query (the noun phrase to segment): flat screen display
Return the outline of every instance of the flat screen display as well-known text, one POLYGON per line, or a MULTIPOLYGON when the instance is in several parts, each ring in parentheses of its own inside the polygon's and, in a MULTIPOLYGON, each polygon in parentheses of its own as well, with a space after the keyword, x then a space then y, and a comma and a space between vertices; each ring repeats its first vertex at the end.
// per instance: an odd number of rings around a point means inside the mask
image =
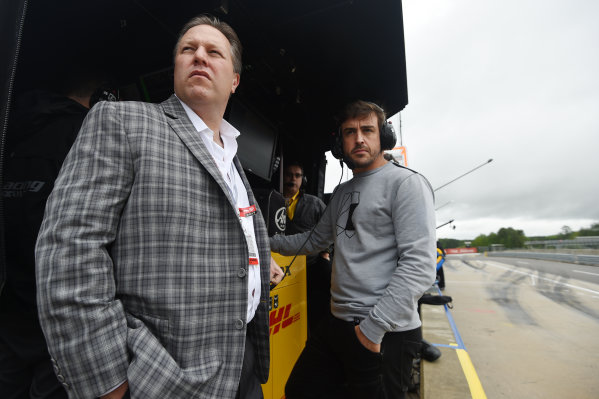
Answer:
POLYGON ((227 119, 233 126, 239 130, 241 134, 238 138, 238 150, 237 154, 244 169, 268 181, 271 180, 273 162, 276 149, 277 133, 275 128, 263 118, 248 108, 239 101, 231 100, 231 107, 227 119))

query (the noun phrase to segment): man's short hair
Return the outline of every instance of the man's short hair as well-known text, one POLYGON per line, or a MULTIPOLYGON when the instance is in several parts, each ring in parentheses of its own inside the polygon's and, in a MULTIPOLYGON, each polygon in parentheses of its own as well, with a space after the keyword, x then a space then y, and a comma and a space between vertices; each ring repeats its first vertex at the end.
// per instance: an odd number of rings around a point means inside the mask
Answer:
POLYGON ((361 119, 366 117, 374 112, 376 116, 378 124, 379 132, 380 132, 384 123, 386 119, 386 116, 384 111, 381 107, 374 103, 361 100, 357 100, 346 105, 340 115, 339 121, 339 125, 343 124, 343 123, 349 119, 361 119))
POLYGON ((292 161, 285 162, 284 169, 284 170, 292 166, 296 166, 300 168, 302 172, 302 175, 304 175, 304 168, 302 163, 296 160, 290 160, 292 161))
POLYGON ((231 52, 234 70, 235 73, 241 74, 242 68, 242 45, 236 33, 230 25, 209 14, 202 14, 192 19, 186 24, 182 28, 177 39, 173 54, 173 61, 176 57, 181 39, 190 28, 201 25, 208 25, 218 30, 226 37, 230 44, 231 48, 231 52))

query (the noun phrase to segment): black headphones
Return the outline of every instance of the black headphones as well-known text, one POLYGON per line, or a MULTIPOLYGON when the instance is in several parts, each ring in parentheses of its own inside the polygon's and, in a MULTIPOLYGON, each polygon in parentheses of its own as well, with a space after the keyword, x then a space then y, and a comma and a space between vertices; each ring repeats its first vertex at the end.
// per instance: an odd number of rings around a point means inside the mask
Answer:
MULTIPOLYGON (((380 142, 381 150, 389 150, 393 149, 396 143, 397 139, 395 131, 393 127, 389 122, 385 120, 380 130, 380 142)), ((344 160, 343 145, 341 127, 340 125, 335 135, 331 150, 332 155, 337 159, 344 160)), ((384 113, 383 109, 377 105, 373 103, 369 103, 379 110, 384 113)))
POLYGON ((119 94, 117 89, 111 88, 106 85, 103 85, 99 87, 91 94, 89 102, 90 108, 97 103, 101 101, 119 101, 119 94))

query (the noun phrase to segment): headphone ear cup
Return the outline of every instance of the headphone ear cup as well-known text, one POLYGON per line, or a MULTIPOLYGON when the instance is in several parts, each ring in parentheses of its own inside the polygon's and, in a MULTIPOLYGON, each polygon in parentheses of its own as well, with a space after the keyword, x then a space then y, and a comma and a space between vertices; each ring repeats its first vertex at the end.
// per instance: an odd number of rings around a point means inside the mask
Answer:
POLYGON ((343 158, 343 149, 341 141, 341 133, 339 130, 336 135, 335 133, 334 139, 331 150, 332 155, 337 159, 342 160, 343 158))
POLYGON ((389 150, 393 149, 397 141, 396 133, 393 127, 389 122, 385 121, 382 127, 380 134, 380 138, 381 150, 389 150))

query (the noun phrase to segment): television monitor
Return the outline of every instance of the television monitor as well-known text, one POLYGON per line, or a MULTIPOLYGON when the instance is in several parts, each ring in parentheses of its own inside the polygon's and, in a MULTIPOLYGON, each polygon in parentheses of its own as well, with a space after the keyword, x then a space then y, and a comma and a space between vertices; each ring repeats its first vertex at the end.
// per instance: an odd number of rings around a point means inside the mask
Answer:
POLYGON ((231 106, 226 120, 239 130, 241 134, 238 138, 238 149, 237 154, 244 169, 261 178, 267 181, 271 181, 273 164, 275 157, 277 138, 277 133, 276 128, 265 119, 247 107, 238 100, 231 100, 231 106))

